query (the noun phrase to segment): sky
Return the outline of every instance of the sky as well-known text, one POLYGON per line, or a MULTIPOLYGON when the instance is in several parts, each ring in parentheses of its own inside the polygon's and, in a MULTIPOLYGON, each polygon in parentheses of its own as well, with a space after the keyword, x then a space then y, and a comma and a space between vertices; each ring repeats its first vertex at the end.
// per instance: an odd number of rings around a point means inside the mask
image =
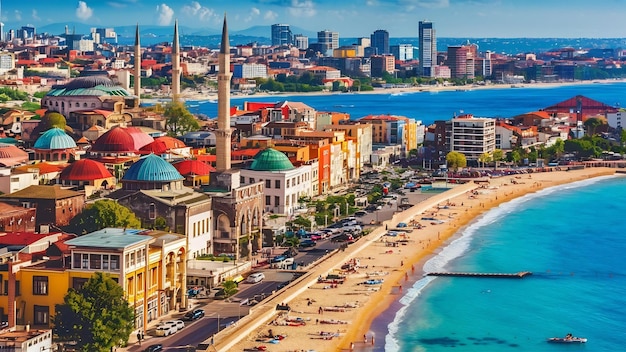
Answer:
POLYGON ((200 1, 178 0, 86 0, 82 1, 60 0, 1 0, 1 20, 8 25, 32 25, 39 27, 54 23, 78 22, 100 27, 124 26, 137 24, 171 26, 176 18, 185 27, 219 29, 226 12, 230 31, 242 30, 258 25, 285 24, 313 32, 328 30, 339 32, 339 37, 366 37, 378 29, 386 29, 392 37, 417 37, 418 22, 424 20, 433 22, 438 37, 553 38, 626 38, 626 0, 384 0, 208 0, 200 1))

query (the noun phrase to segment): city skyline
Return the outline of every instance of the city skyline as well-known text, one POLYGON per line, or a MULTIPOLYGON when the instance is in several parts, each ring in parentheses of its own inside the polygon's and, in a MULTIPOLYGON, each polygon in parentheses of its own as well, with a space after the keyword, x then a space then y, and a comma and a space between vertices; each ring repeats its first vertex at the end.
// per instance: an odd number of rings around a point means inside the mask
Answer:
POLYGON ((232 31, 242 30, 255 26, 282 23, 314 32, 324 30, 338 32, 341 37, 367 37, 377 29, 386 29, 391 37, 417 37, 419 21, 426 20, 434 23, 439 37, 558 38, 626 38, 626 32, 618 25, 626 14, 626 8, 622 0, 610 0, 593 3, 583 0, 524 1, 508 0, 360 0, 341 2, 326 0, 240 0, 236 2, 210 1, 141 0, 79 1, 31 1, 3 0, 1 19, 7 30, 14 26, 31 25, 39 27, 54 23, 75 22, 87 24, 94 27, 111 27, 132 25, 137 23, 141 26, 151 25, 172 26, 177 18, 179 25, 193 28, 219 29, 223 16, 227 14, 232 31))

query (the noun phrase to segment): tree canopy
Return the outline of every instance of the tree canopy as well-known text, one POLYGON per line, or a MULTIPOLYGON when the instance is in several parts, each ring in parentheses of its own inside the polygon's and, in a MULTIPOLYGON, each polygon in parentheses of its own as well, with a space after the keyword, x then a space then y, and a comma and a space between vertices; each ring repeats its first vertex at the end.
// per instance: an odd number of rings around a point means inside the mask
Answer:
POLYGON ((89 205, 78 215, 71 220, 67 230, 79 234, 90 233, 108 227, 138 228, 141 227, 141 221, 137 219, 134 213, 129 209, 112 200, 104 199, 106 200, 99 200, 89 205))
POLYGON ((65 296, 63 304, 57 304, 55 308, 55 314, 52 318, 54 325, 54 332, 60 341, 75 342, 79 350, 105 352, 111 351, 113 346, 125 345, 134 328, 134 311, 124 297, 124 292, 121 286, 107 274, 96 272, 85 284, 82 288, 76 290, 71 288, 65 296))
POLYGON ((447 165, 449 169, 457 169, 465 167, 467 164, 466 156, 459 152, 454 151, 450 151, 446 156, 446 159, 447 165))
POLYGON ((197 131, 200 127, 200 126, 196 118, 190 113, 182 102, 174 101, 169 104, 165 107, 164 115, 166 118, 167 129, 170 136, 180 136, 191 131, 197 131))

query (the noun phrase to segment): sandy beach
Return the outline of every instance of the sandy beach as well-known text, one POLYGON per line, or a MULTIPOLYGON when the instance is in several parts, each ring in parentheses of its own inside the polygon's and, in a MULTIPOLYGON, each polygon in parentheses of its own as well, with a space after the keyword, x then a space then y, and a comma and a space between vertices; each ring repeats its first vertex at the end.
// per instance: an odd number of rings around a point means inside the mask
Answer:
MULTIPOLYGON (((626 80, 622 80, 612 79, 608 80, 580 81, 569 81, 549 83, 537 83, 507 84, 485 84, 483 85, 471 84, 459 86, 449 85, 405 87, 399 88, 376 88, 371 91, 366 91, 352 92, 348 94, 406 94, 424 92, 429 92, 478 90, 491 89, 506 89, 533 88, 543 88, 596 83, 601 84, 606 84, 622 82, 626 80)), ((272 98, 272 100, 279 100, 286 96, 299 96, 303 95, 318 96, 342 94, 347 93, 333 92, 327 92, 313 92, 309 93, 299 92, 283 92, 265 93, 243 94, 232 95, 231 98, 243 98, 247 97, 254 98, 272 98)), ((182 99, 187 101, 210 100, 217 100, 217 92, 198 92, 197 90, 187 89, 180 94, 182 99)), ((155 97, 155 101, 161 98, 169 99, 171 96, 163 97, 155 97)))
POLYGON ((544 172, 495 178, 485 182, 458 185, 443 193, 433 196, 405 211, 396 213, 393 218, 343 251, 339 250, 329 256, 306 274, 263 304, 252 307, 251 314, 216 336, 215 346, 218 351, 237 351, 252 350, 259 346, 266 346, 267 351, 320 351, 381 350, 384 336, 378 336, 372 341, 371 325, 375 318, 384 312, 402 296, 403 292, 424 275, 422 268, 425 261, 434 255, 444 246, 465 226, 484 212, 512 199, 549 187, 595 177, 614 174, 616 169, 602 168, 591 168, 583 170, 544 172), (398 236, 386 236, 385 227, 392 229, 400 222, 408 223, 411 232, 398 236), (290 306, 290 311, 276 311, 278 304, 290 306), (421 220, 429 217, 437 220, 421 220), (269 334, 279 338, 272 339, 269 334))

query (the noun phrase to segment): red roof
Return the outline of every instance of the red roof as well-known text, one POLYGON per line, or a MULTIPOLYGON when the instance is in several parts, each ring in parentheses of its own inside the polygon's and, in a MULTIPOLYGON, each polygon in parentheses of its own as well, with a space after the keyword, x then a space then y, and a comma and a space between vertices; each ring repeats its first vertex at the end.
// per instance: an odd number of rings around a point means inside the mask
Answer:
POLYGON ((163 154, 173 149, 181 148, 185 148, 187 146, 183 142, 175 138, 167 136, 157 138, 152 142, 144 146, 140 150, 141 152, 146 153, 163 154))
POLYGON ((114 176, 109 171, 102 163, 88 159, 81 159, 67 166, 61 173, 59 177, 61 180, 80 181, 92 181, 98 179, 110 178, 114 176))
POLYGON ((131 135, 124 128, 116 127, 105 133, 96 140, 91 149, 92 151, 101 152, 134 152, 139 148, 135 148, 135 141, 131 135))
POLYGON ((17 170, 24 171, 28 171, 29 169, 33 169, 35 168, 39 170, 39 174, 42 175, 59 172, 65 168, 65 165, 61 165, 53 164, 46 162, 38 162, 40 163, 25 165, 16 168, 17 170))
POLYGON ((154 141, 153 137, 152 137, 137 127, 126 127, 125 129, 127 133, 131 136, 134 142, 135 150, 138 150, 144 146, 153 142, 154 141))
POLYGON ((216 170, 215 168, 208 164, 202 161, 196 160, 185 160, 180 162, 174 163, 173 165, 181 175, 197 175, 201 176, 208 175, 212 172, 216 170))
POLYGON ((216 155, 206 154, 202 155, 198 155, 197 157, 197 161, 198 160, 211 163, 214 162, 216 162, 216 155))
POLYGON ((4 234, 0 236, 0 244, 5 245, 29 245, 35 242, 47 237, 56 234, 54 233, 49 233, 41 234, 43 233, 25 232, 9 232, 4 234))

